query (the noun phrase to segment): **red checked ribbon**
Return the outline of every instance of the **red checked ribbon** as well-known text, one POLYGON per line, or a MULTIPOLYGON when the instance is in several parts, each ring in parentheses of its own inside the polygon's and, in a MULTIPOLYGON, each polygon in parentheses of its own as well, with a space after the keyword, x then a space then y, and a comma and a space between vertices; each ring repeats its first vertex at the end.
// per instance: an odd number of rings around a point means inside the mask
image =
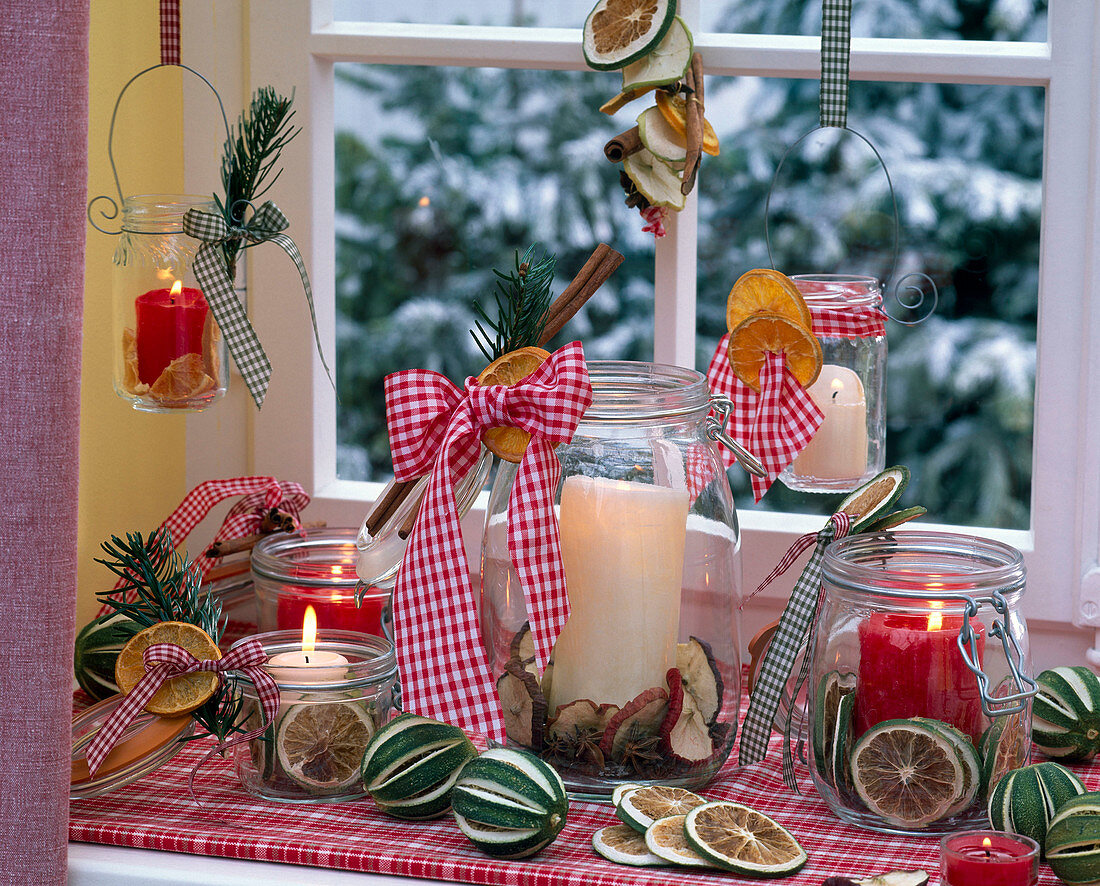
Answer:
POLYGON ((187 650, 177 645, 165 643, 151 645, 142 653, 146 673, 108 719, 88 747, 86 757, 90 772, 93 776, 129 726, 168 678, 201 671, 214 672, 224 681, 224 671, 237 670, 245 674, 255 687, 263 712, 263 724, 257 729, 219 744, 215 750, 222 752, 229 747, 260 735, 273 722, 279 706, 279 691, 276 682, 263 667, 267 660, 262 644, 254 638, 245 641, 221 659, 199 661, 187 650))
MULTIPOLYGON (((276 508, 290 515, 296 524, 300 524, 300 512, 309 504, 310 498, 301 485, 295 482, 281 481, 269 476, 254 476, 206 481, 196 486, 160 526, 170 532, 173 544, 180 545, 213 507, 229 497, 242 496, 232 505, 214 539, 215 542, 258 534, 264 516, 271 510, 276 508)), ((191 564, 203 577, 219 559, 199 556, 191 564)), ((115 610, 105 603, 98 614, 102 615, 115 610)), ((116 590, 120 589, 125 583, 121 578, 115 585, 116 590)))
POLYGON ((180 0, 159 0, 161 65, 181 65, 181 58, 180 39, 181 35, 180 14, 180 0))
POLYGON ((454 496, 454 483, 470 469, 479 455, 481 433, 489 427, 510 426, 526 430, 532 437, 518 469, 509 501, 508 547, 525 593, 539 671, 543 668, 570 612, 553 501, 561 470, 552 446, 569 441, 593 397, 581 345, 576 341, 557 350, 535 372, 514 386, 480 386, 471 376, 462 391, 440 374, 419 369, 392 374, 385 379, 388 428, 396 478, 403 481, 431 472, 424 501, 399 570, 394 595, 394 627, 404 709, 486 735, 502 743, 505 739, 503 715, 480 639, 479 622, 454 496))
MULTIPOLYGON (((707 373, 712 393, 729 398, 734 404, 727 430, 731 436, 759 458, 768 472, 767 478, 751 477, 754 500, 759 501, 779 474, 808 443, 825 418, 819 408, 786 368, 781 355, 769 355, 760 374, 760 392, 754 391, 738 379, 730 365, 727 352, 729 340, 728 333, 719 342, 707 373)), ((819 337, 858 338, 885 335, 885 314, 875 307, 836 310, 810 305, 813 333, 819 337)), ((735 460, 731 452, 722 447, 723 456, 728 467, 735 460)))

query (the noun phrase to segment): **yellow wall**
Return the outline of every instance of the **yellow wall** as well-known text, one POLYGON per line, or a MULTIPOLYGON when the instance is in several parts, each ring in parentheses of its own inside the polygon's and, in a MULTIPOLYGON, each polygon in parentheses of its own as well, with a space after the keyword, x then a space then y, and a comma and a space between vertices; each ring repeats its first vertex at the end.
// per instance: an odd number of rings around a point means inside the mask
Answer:
MULTIPOLYGON (((185 495, 185 417, 138 413, 114 394, 112 386, 113 331, 111 316, 111 259, 118 238, 100 233, 89 225, 87 238, 81 400, 79 564, 77 626, 91 619, 98 607, 94 592, 112 586, 111 574, 93 559, 102 555, 98 545, 109 536, 154 529, 185 495)), ((118 199, 106 153, 112 109, 120 91, 132 75, 159 62, 159 5, 151 0, 96 0, 91 4, 88 197, 105 194, 118 199)), ((181 70, 163 69, 144 75, 127 90, 115 125, 114 154, 123 194, 181 193, 183 179, 181 70)))

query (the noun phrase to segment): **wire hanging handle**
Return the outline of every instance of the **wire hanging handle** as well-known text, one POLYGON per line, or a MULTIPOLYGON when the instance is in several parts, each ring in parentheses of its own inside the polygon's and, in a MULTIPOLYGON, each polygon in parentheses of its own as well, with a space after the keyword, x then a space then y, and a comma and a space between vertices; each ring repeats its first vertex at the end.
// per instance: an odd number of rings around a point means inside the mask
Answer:
POLYGON ((107 147, 108 157, 118 196, 118 201, 107 195, 95 196, 87 205, 87 216, 89 223, 99 231, 106 234, 116 236, 121 234, 121 229, 114 231, 101 227, 93 216, 93 207, 100 201, 106 201, 111 204, 111 210, 101 209, 97 210, 102 219, 111 220, 118 218, 120 207, 124 200, 119 177, 113 153, 113 137, 118 111, 125 93, 134 82, 146 74, 159 68, 170 67, 180 68, 193 74, 207 85, 217 101, 222 118, 227 141, 231 140, 231 131, 221 97, 211 82, 199 72, 186 65, 161 63, 149 67, 137 73, 124 85, 115 102, 111 117, 107 147))
MULTIPOLYGON (((792 153, 807 139, 815 133, 829 129, 837 129, 855 136, 869 148, 884 172, 889 190, 893 217, 893 238, 891 268, 887 281, 892 279, 896 273, 900 250, 900 217, 896 194, 888 168, 879 151, 868 138, 859 132, 847 126, 820 125, 806 132, 785 151, 778 164, 765 200, 764 221, 766 246, 771 267, 776 268, 770 236, 769 218, 771 200, 784 165, 792 153)), ((938 289, 930 276, 921 272, 914 272, 898 278, 890 295, 905 312, 918 314, 914 319, 904 319, 883 309, 889 318, 903 325, 918 325, 934 313, 938 304, 938 289), (926 292, 922 284, 909 282, 915 278, 926 281, 931 292, 926 292), (925 307, 925 302, 930 297, 931 305, 925 307)))

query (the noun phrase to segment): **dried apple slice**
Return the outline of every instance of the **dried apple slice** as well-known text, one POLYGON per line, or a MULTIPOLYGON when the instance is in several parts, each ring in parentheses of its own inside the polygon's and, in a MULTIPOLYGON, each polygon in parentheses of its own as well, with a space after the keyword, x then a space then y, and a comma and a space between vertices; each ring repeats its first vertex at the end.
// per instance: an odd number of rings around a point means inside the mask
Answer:
POLYGON ((697 710, 708 727, 714 723, 720 709, 724 688, 724 684, 710 645, 693 635, 688 641, 677 645, 676 664, 681 675, 685 692, 692 696, 697 710))
POLYGON ((669 688, 669 702, 668 711, 660 731, 662 746, 671 758, 683 763, 693 764, 709 758, 713 752, 713 742, 708 725, 702 715, 692 694, 684 690, 682 675, 678 669, 670 669, 666 676, 669 688))
POLYGON ((605 755, 615 759, 621 758, 623 750, 628 741, 635 741, 645 738, 658 736, 660 727, 667 713, 669 698, 668 692, 662 687, 654 687, 644 691, 628 703, 611 718, 606 727, 600 743, 601 749, 605 755))
POLYGON ((505 671, 497 681, 497 691, 503 709, 506 732, 509 738, 522 745, 537 750, 542 749, 546 728, 547 703, 534 676, 513 658, 505 666, 505 671))
POLYGON ((514 636, 510 645, 510 657, 518 660, 525 665, 535 657, 535 648, 529 622, 525 622, 518 632, 514 636))

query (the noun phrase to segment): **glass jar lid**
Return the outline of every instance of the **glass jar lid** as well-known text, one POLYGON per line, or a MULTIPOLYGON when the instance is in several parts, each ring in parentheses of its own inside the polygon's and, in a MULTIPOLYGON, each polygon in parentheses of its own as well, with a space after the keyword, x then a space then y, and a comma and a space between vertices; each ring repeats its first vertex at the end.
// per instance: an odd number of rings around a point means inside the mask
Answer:
POLYGON ((358 551, 356 547, 357 530, 352 528, 311 528, 300 532, 272 534, 259 541, 251 552, 251 569, 257 577, 309 587, 327 588, 348 586, 354 588, 358 582, 357 567, 358 551))
POLYGON ((131 783, 158 768, 176 755, 196 729, 195 723, 189 715, 169 718, 141 712, 124 731, 121 740, 112 748, 93 778, 90 774, 86 756, 86 749, 125 697, 115 694, 84 710, 75 717, 72 724, 72 755, 70 796, 74 799, 95 797, 131 783))
POLYGON ((989 539, 955 533, 915 532, 860 533, 831 543, 826 550, 823 562, 823 575, 826 582, 843 590, 908 600, 962 600, 963 595, 974 599, 989 599, 995 591, 1005 596, 1023 593, 1027 571, 1021 553, 1011 546, 989 539))
POLYGON ((882 284, 878 278, 870 276, 834 274, 821 274, 819 275, 795 275, 790 277, 812 311, 814 307, 836 309, 873 308, 882 305, 882 284))
POLYGON ((696 370, 665 364, 624 361, 586 361, 594 396, 593 402, 584 415, 582 423, 597 421, 613 421, 632 422, 685 416, 698 411, 705 415, 709 410, 709 388, 705 376, 696 370))

